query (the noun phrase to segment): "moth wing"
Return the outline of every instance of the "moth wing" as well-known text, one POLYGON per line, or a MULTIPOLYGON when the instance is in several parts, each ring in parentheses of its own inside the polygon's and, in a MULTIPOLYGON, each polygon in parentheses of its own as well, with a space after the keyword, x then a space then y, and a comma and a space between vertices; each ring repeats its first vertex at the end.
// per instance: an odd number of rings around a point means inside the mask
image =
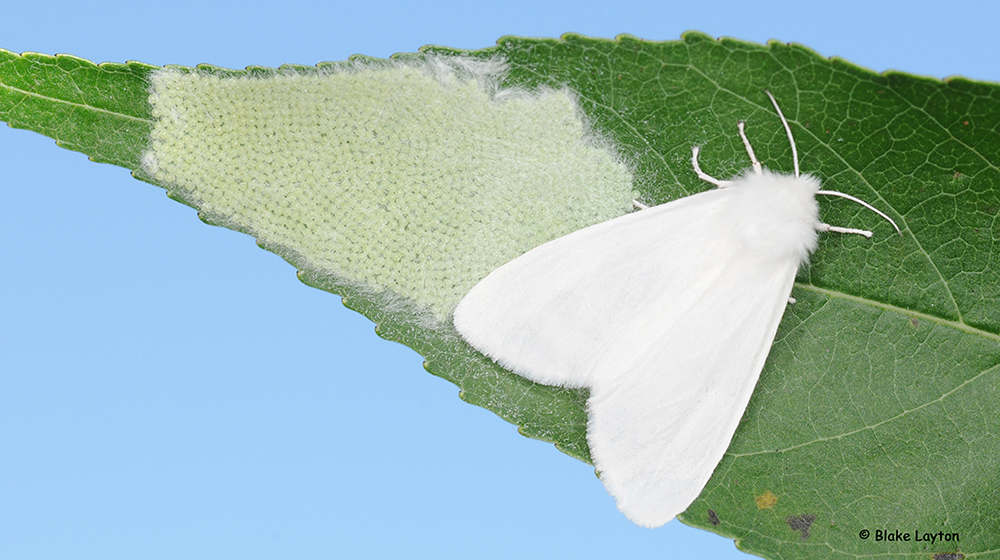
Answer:
POLYGON ((662 525, 684 510, 698 496, 727 449, 756 384, 788 298, 799 263, 797 259, 775 259, 740 244, 743 234, 734 220, 734 188, 709 191, 592 226, 542 245, 496 270, 474 287, 455 310, 455 327, 475 347, 521 376, 546 384, 590 388, 588 439, 595 466, 621 511, 636 524, 652 527, 662 525))
POLYGON ((472 345, 508 369, 539 383, 572 387, 589 386, 593 380, 594 364, 637 322, 636 307, 646 308, 653 299, 695 299, 702 290, 697 286, 706 274, 718 274, 725 264, 703 248, 699 240, 711 239, 712 214, 724 206, 726 191, 713 190, 597 224, 541 245, 490 273, 463 298, 453 314, 456 329, 472 345))
POLYGON ((773 341, 793 283, 798 262, 792 259, 767 266, 736 254, 721 275, 705 279, 706 295, 684 311, 667 306, 632 342, 607 349, 597 370, 588 403, 589 415, 588 438, 594 463, 608 492, 615 498, 619 509, 637 525, 658 527, 682 512, 697 498, 725 453, 748 404, 773 341))

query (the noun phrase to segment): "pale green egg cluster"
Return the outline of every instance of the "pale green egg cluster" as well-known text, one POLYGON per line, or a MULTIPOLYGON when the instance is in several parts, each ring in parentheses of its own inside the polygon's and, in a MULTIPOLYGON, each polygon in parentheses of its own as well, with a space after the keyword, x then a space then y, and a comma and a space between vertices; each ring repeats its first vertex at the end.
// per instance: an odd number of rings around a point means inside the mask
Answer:
POLYGON ((210 72, 166 69, 154 75, 150 99, 156 121, 149 150, 144 157, 144 170, 206 213, 255 236, 266 245, 288 248, 310 267, 377 290, 389 289, 444 318, 466 292, 490 271, 545 241, 628 212, 632 195, 632 178, 626 166, 587 132, 572 97, 564 90, 490 96, 475 78, 460 78, 424 63, 412 62, 343 70, 228 76, 210 72))

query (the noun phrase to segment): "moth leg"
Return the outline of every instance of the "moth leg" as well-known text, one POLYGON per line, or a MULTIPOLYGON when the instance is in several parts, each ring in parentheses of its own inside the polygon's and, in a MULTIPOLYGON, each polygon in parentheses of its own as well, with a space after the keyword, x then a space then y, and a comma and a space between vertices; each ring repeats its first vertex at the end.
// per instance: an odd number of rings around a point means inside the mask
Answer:
POLYGON ((644 210, 649 208, 650 207, 642 203, 637 200, 633 199, 632 202, 633 206, 635 210, 644 210))
POLYGON ((838 227, 823 223, 818 226, 818 231, 823 232, 832 232, 850 234, 856 234, 864 236, 870 239, 873 235, 871 231, 863 230, 859 229, 838 227))
POLYGON ((797 302, 797 300, 793 297, 790 296, 787 298, 788 304, 796 304, 797 302))
POLYGON ((762 165, 756 157, 752 147, 745 133, 745 121, 740 120, 737 124, 740 137, 750 158, 752 165, 755 174, 762 174, 762 165))
POLYGON ((715 185, 719 188, 724 188, 730 185, 732 181, 725 181, 719 180, 703 172, 698 162, 698 156, 701 148, 697 146, 692 146, 692 162, 693 168, 697 176, 702 180, 715 185))

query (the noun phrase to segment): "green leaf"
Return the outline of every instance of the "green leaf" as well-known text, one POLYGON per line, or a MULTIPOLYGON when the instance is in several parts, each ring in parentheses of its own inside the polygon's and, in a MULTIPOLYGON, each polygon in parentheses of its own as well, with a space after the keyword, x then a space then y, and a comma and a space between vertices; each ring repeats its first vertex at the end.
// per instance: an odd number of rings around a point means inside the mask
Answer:
POLYGON ((55 139, 61 147, 85 153, 94 161, 113 164, 137 170, 153 124, 147 100, 148 76, 156 67, 135 62, 123 64, 107 63, 99 65, 70 55, 49 56, 35 53, 16 54, 0 49, 0 118, 13 127, 30 129, 55 139))
MULTIPOLYGON (((506 87, 571 89, 591 128, 614 142, 628 163, 639 198, 650 205, 709 189, 690 171, 690 146, 702 145, 701 166, 717 178, 735 175, 748 165, 734 123, 744 119, 759 159, 771 169, 791 171, 791 150, 763 90, 774 92, 794 130, 803 170, 822 178, 825 187, 857 195, 894 217, 904 231, 899 237, 878 217, 843 201, 822 201, 822 217, 827 223, 875 230, 873 240, 827 234, 799 279, 756 391, 729 450, 702 494, 681 519, 738 540, 742 550, 772 558, 993 553, 1000 549, 1000 434, 1000 253, 995 248, 1000 237, 1000 86, 959 79, 940 81, 894 73, 880 75, 793 45, 757 45, 688 33, 681 41, 654 43, 623 36, 611 41, 568 35, 559 40, 504 38, 493 48, 470 52, 434 47, 400 58, 414 61, 431 54, 507 60, 506 87), (893 529, 958 535, 960 540, 876 542, 876 529, 893 529)), ((212 209, 204 219, 252 234, 299 269, 303 282, 344 296, 344 304, 376 321, 380 336, 407 344, 427 358, 426 369, 459 385, 462 397, 518 425, 524 435, 554 442, 565 453, 587 460, 585 393, 533 384, 496 366, 463 343, 438 312, 484 270, 457 275, 453 284, 434 276, 429 291, 449 293, 433 305, 402 292, 427 286, 376 289, 342 273, 316 266, 307 244, 293 235, 279 239, 261 236, 260 222, 212 209)), ((172 195, 204 211, 204 195, 158 176, 147 159, 155 113, 148 100, 154 68, 138 64, 97 66, 73 57, 3 54, 0 58, 0 119, 55 137, 61 145, 134 170, 139 178, 170 188, 172 195)), ((200 74, 223 77, 309 75, 353 67, 345 64, 234 71, 203 67, 200 74)), ((283 195, 265 205, 293 227, 315 201, 283 195)), ((539 205, 559 216, 579 205, 567 200, 539 205)), ((425 236, 444 236, 429 247, 458 243, 444 226, 425 236)), ((551 236, 580 225, 552 224, 536 233, 551 236)), ((441 254, 412 254, 414 262, 441 254)), ((436 200, 437 206, 471 201, 436 200)))

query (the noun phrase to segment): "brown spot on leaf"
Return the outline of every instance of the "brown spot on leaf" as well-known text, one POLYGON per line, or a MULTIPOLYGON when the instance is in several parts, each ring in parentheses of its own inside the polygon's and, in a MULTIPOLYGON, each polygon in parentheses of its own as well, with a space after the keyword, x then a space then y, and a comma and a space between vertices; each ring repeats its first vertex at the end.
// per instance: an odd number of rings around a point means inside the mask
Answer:
POLYGON ((755 502, 759 510, 760 509, 769 509, 773 507, 777 504, 778 498, 768 489, 765 493, 755 498, 755 502))
POLYGON ((965 556, 963 554, 956 552, 952 553, 939 553, 932 556, 933 560, 964 560, 965 556))

